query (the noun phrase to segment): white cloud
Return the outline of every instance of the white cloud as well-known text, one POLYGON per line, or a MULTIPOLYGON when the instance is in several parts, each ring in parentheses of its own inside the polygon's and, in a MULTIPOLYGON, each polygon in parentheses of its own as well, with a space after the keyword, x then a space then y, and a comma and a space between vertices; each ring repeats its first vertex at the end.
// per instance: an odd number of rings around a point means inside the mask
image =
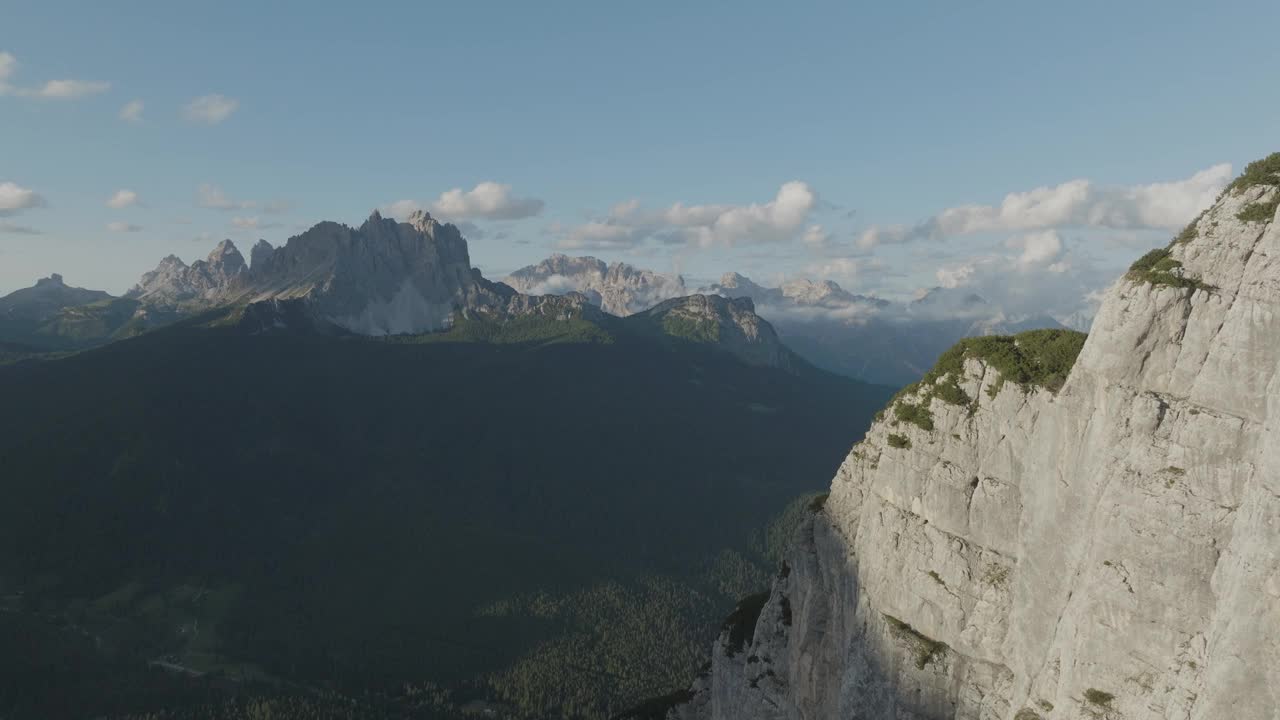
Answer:
MULTIPOLYGON (((816 195, 807 184, 799 181, 784 183, 772 202, 724 208, 708 208, 702 213, 691 212, 690 221, 699 227, 692 228, 696 244, 703 247, 744 243, 778 242, 792 239, 805 222, 817 199, 816 195)), ((689 208, 694 212, 700 208, 689 208)))
POLYGON ((120 189, 106 202, 106 206, 115 209, 121 209, 139 204, 139 199, 137 193, 131 190, 120 189))
POLYGON ((269 222, 262 222, 257 216, 249 217, 236 216, 232 218, 231 225, 237 229, 246 230, 259 230, 279 227, 279 223, 269 222))
POLYGON ((135 99, 123 106, 119 113, 119 119, 133 123, 141 122, 144 105, 143 101, 135 99))
MULTIPOLYGON (((571 228, 556 245, 566 249, 592 249, 601 250, 633 248, 641 242, 649 232, 648 230, 608 221, 593 221, 571 228)), ((553 225, 552 232, 557 232, 560 228, 553 225)))
POLYGON ((806 230, 801 239, 801 242, 812 249, 820 249, 825 247, 830 244, 831 238, 830 233, 826 232, 821 225, 811 225, 806 230))
POLYGON ((239 101, 219 94, 210 94, 196 98, 183 107, 183 115, 188 121, 213 125, 220 123, 238 109, 239 101))
MULTIPOLYGON (((636 200, 616 204, 607 216, 567 229, 554 226, 553 231, 560 235, 558 247, 576 249, 618 249, 633 248, 650 239, 668 243, 681 243, 700 248, 793 241, 799 236, 817 202, 817 194, 805 182, 793 181, 782 185, 772 201, 747 205, 688 205, 676 203, 664 209, 649 211, 642 209, 636 200)), ((810 226, 802 239, 811 244, 826 238, 821 226, 810 226)))
POLYGON ((958 288, 970 284, 977 272, 977 262, 972 261, 948 267, 940 267, 935 272, 935 276, 939 285, 945 288, 958 288))
POLYGON ((106 227, 109 231, 117 233, 136 232, 143 230, 140 226, 120 221, 108 222, 106 227))
MULTIPOLYGON (((270 214, 278 214, 285 213, 293 209, 294 204, 286 200, 261 201, 233 199, 219 186, 208 183, 203 183, 197 189, 195 202, 198 207, 215 210, 225 211, 252 210, 270 214)), ((273 227, 276 225, 264 225, 260 227, 273 227)))
POLYGON ((1019 268, 1026 268, 1049 265, 1059 258, 1063 250, 1063 243, 1057 231, 1053 230, 1048 230, 1012 238, 1005 244, 1012 249, 1021 249, 1022 253, 1015 261, 1019 268))
POLYGON ((405 199, 393 202, 380 209, 382 213, 388 216, 402 220, 406 219, 415 212, 424 211, 425 207, 418 201, 405 199))
POLYGON ((35 97, 53 99, 75 99, 105 92, 110 89, 110 83, 99 81, 86 81, 65 79, 63 80, 51 80, 37 90, 19 90, 18 94, 35 97))
POLYGON ((241 201, 230 199, 220 187, 210 184, 201 184, 197 191, 197 206, 205 208, 226 211, 230 210, 251 209, 257 205, 252 201, 241 201))
POLYGON ((1185 225, 1201 210, 1210 205, 1232 176, 1231 166, 1225 163, 1210 167, 1183 180, 1117 188, 1096 188, 1090 181, 1081 179, 1006 195, 1000 205, 966 205, 946 209, 916 225, 873 226, 862 233, 857 242, 864 250, 882 244, 941 239, 988 232, 1019 232, 1069 227, 1094 227, 1118 230, 1171 230, 1185 225))
POLYGON ((34 235, 43 234, 40 230, 31 227, 4 222, 0 222, 0 233, 11 234, 34 235))
POLYGON ((45 201, 40 195, 29 189, 20 186, 10 181, 0 183, 0 216, 14 215, 24 210, 45 205, 45 201))
POLYGON ((535 198, 520 198, 512 194, 510 185, 486 181, 478 184, 471 190, 467 191, 457 188, 442 193, 430 208, 432 213, 451 221, 468 219, 513 220, 535 216, 541 212, 544 206, 543 201, 535 198))
POLYGON ((834 258, 811 264, 805 269, 808 273, 823 279, 833 279, 844 284, 852 285, 863 268, 863 260, 856 258, 834 258))
POLYGON ((50 80, 38 88, 20 87, 12 85, 9 81, 18 66, 16 58, 8 52, 0 52, 0 95, 9 95, 47 99, 74 99, 105 92, 111 88, 110 83, 101 81, 91 81, 68 79, 50 80))

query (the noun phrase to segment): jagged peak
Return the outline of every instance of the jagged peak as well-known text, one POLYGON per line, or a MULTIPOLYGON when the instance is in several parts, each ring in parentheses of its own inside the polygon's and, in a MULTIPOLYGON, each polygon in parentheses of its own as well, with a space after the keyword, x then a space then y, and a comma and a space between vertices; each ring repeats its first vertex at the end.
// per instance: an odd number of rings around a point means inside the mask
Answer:
POLYGON ((65 285, 62 274, 52 273, 49 277, 37 279, 36 284, 37 287, 49 286, 54 287, 64 287, 65 285))
POLYGON ((407 217, 407 223, 416 230, 429 235, 434 235, 435 229, 439 224, 426 210, 415 210, 407 217))

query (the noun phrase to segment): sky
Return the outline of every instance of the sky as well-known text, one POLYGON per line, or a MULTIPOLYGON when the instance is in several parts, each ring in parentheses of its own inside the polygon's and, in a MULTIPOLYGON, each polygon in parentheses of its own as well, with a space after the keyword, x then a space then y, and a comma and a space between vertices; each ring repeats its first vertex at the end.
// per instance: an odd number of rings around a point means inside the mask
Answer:
POLYGON ((870 3, 663 2, 274 3, 77 2, 0 0, 0 295, 58 271, 70 284, 122 293, 167 253, 192 262, 229 237, 245 252, 258 237, 277 245, 322 219, 357 225, 375 209, 399 218, 419 208, 462 227, 475 265, 494 278, 556 252, 620 260, 705 283, 732 269, 769 284, 796 277, 834 280, 851 291, 903 299, 932 286, 973 288, 1016 314, 1085 310, 1134 257, 1175 235, 1248 162, 1280 149, 1279 45, 1280 4, 1272 2, 870 3))

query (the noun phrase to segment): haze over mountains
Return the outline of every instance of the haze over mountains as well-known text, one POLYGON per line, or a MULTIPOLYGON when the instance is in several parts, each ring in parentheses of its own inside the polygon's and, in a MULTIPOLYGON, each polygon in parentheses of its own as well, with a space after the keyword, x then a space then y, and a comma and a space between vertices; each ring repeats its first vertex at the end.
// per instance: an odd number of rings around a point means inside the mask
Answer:
MULTIPOLYGON (((718 283, 690 290, 681 276, 670 276, 618 262, 607 264, 593 257, 572 257, 556 254, 541 263, 514 271, 502 281, 522 292, 539 293, 579 292, 606 311, 624 317, 666 299, 694 293, 752 299, 757 312, 771 322, 788 345, 819 367, 871 382, 901 385, 918 378, 944 350, 962 337, 1016 332, 1028 329, 1063 327, 1062 323, 1047 315, 1011 318, 976 294, 960 289, 935 287, 907 304, 848 292, 831 280, 797 279, 767 288, 736 272, 725 273, 718 283)), ((1085 331, 1091 318, 1076 316, 1068 319, 1085 331)))
POLYGON ((319 223, 277 249, 261 239, 253 246, 249 263, 230 239, 219 242, 207 258, 188 264, 170 254, 119 299, 100 292, 49 292, 40 285, 5 296, 0 323, 0 341, 38 349, 66 350, 133 335, 218 306, 241 305, 258 324, 285 326, 291 322, 370 336, 428 332, 447 328, 458 317, 501 317, 537 312, 580 312, 584 302, 620 318, 638 314, 677 298, 700 294, 752 300, 751 310, 771 321, 786 344, 818 367, 869 382, 896 385, 913 381, 948 347, 962 337, 1061 326, 1049 316, 1010 319, 975 293, 938 287, 905 304, 847 292, 833 281, 793 280, 775 288, 764 287, 737 273, 726 273, 718 283, 690 290, 682 278, 589 257, 552 256, 541 263, 512 272, 500 283, 490 282, 473 268, 465 240, 455 225, 441 223, 419 210, 402 223, 375 212, 357 229, 330 222, 319 223))

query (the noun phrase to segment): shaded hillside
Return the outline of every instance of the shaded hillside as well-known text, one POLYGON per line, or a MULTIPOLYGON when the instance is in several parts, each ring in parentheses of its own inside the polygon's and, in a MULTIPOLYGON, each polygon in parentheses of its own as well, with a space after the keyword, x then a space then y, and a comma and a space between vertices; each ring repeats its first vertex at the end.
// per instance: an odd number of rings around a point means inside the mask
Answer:
MULTIPOLYGON (((795 373, 746 366, 724 351, 684 342, 657 343, 607 331, 563 338, 573 342, 467 342, 462 330, 422 343, 294 334, 248 335, 234 327, 180 326, 58 360, 0 368, 0 489, 10 500, 0 510, 0 591, 18 617, 42 618, 93 637, 96 661, 119 673, 157 659, 213 676, 361 693, 429 681, 530 712, 553 706, 596 717, 641 697, 671 690, 701 661, 703 638, 734 598, 769 572, 761 530, 797 495, 821 487, 890 392, 811 370, 795 373)), ((37 706, 58 694, 97 707, 101 687, 77 685, 74 663, 25 667, 0 695, 37 706), (34 693, 51 671, 68 675, 34 693)), ((120 710, 147 703, 120 690, 120 710)))

